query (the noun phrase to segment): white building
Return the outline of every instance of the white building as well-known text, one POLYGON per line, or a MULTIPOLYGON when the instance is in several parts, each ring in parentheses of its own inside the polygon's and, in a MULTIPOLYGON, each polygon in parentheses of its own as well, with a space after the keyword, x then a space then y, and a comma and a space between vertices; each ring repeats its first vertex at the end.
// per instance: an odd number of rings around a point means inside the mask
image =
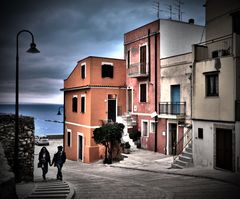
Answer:
POLYGON ((240 6, 240 1, 236 0, 221 1, 213 0, 208 0, 206 4, 206 42, 198 44, 193 46, 193 74, 192 83, 193 87, 192 94, 193 105, 192 109, 193 129, 193 156, 195 166, 201 166, 211 168, 219 168, 234 171, 240 171, 240 81, 240 6))

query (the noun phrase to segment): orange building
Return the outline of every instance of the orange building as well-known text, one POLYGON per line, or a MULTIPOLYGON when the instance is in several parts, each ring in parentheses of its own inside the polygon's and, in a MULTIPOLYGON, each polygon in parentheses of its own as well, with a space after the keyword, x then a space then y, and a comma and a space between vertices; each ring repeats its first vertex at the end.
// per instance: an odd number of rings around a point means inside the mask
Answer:
POLYGON ((92 137, 94 129, 99 127, 106 121, 112 120, 113 122, 117 121, 118 116, 122 115, 126 108, 126 73, 125 60, 90 56, 82 60, 80 60, 68 78, 64 82, 64 106, 65 113, 64 134, 64 149, 69 160, 79 160, 83 162, 88 163, 95 161, 103 157, 104 153, 103 148, 95 143, 92 137))

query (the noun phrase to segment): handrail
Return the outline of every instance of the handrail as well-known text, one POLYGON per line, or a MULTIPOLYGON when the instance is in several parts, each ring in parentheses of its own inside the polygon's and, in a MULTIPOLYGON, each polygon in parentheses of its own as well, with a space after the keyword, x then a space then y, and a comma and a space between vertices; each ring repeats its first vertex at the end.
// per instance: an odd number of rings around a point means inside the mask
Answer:
POLYGON ((193 128, 189 128, 184 134, 178 142, 174 144, 174 146, 176 149, 176 155, 173 155, 173 160, 175 160, 178 156, 178 155, 182 153, 182 152, 186 147, 192 140, 192 134, 190 134, 191 136, 189 140, 187 142, 182 148, 179 152, 178 149, 178 147, 182 141, 188 134, 191 130, 193 128))

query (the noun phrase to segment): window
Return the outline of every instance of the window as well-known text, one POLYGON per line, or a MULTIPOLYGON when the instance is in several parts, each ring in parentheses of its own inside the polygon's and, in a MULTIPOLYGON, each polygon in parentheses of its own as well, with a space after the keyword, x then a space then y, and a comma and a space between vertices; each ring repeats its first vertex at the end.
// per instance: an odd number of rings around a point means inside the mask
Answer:
POLYGON ((85 113, 86 109, 85 111, 85 105, 86 101, 85 103, 86 96, 84 95, 85 96, 81 96, 81 113, 85 113))
POLYGON ((198 137, 199 139, 203 139, 203 128, 198 128, 198 137))
POLYGON ((142 136, 148 136, 148 121, 142 121, 142 136))
POLYGON ((127 53, 127 67, 130 68, 130 50, 128 50, 127 53))
POLYGON ((78 100, 76 96, 75 95, 72 99, 72 110, 73 112, 77 112, 77 108, 78 100))
POLYGON ((147 59, 146 54, 146 45, 142 46, 140 48, 140 73, 142 74, 146 74, 146 57, 147 59))
POLYGON ((155 130, 156 127, 156 125, 155 121, 151 121, 150 126, 150 132, 155 133, 156 128, 155 130))
POLYGON ((140 102, 147 102, 147 84, 146 83, 142 83, 141 85, 140 83, 140 102))
POLYGON ((206 96, 218 96, 219 94, 219 84, 218 71, 217 73, 215 72, 213 73, 207 73, 205 74, 206 78, 205 76, 206 80, 206 96))
POLYGON ((86 65, 84 64, 82 65, 81 66, 81 78, 84 79, 86 78, 86 65))
POLYGON ((103 64, 102 67, 102 78, 108 77, 113 78, 113 65, 109 64, 103 64))
POLYGON ((67 146, 70 147, 71 145, 71 134, 72 134, 70 130, 68 130, 67 133, 67 146))

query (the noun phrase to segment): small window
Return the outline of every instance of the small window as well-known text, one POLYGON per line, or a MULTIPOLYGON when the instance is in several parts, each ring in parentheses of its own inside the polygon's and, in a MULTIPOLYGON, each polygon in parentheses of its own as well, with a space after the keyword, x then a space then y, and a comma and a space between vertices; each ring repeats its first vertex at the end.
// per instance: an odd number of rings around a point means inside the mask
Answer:
POLYGON ((72 100, 72 110, 73 112, 77 112, 77 107, 78 101, 77 97, 73 97, 72 100))
POLYGON ((142 136, 148 136, 148 122, 146 121, 142 121, 142 136))
POLYGON ((156 126, 156 123, 155 122, 151 122, 150 128, 150 132, 155 133, 155 132, 156 128, 155 130, 156 126))
POLYGON ((84 64, 82 65, 81 66, 81 78, 84 79, 86 78, 86 65, 84 64))
POLYGON ((203 128, 198 128, 198 137, 199 139, 203 139, 203 128))
POLYGON ((145 84, 140 84, 140 102, 147 102, 147 84, 143 83, 145 84))
POLYGON ((218 73, 209 73, 205 74, 206 78, 205 76, 206 80, 206 96, 218 96, 219 94, 219 80, 218 75, 219 77, 218 73))
POLYGON ((67 146, 70 147, 71 145, 71 131, 67 131, 67 146))
POLYGON ((81 113, 85 113, 85 96, 81 96, 81 113))
POLYGON ((128 50, 127 53, 127 67, 130 68, 130 50, 128 50))
POLYGON ((102 78, 104 78, 108 77, 113 78, 113 65, 105 64, 103 64, 102 67, 102 78))

